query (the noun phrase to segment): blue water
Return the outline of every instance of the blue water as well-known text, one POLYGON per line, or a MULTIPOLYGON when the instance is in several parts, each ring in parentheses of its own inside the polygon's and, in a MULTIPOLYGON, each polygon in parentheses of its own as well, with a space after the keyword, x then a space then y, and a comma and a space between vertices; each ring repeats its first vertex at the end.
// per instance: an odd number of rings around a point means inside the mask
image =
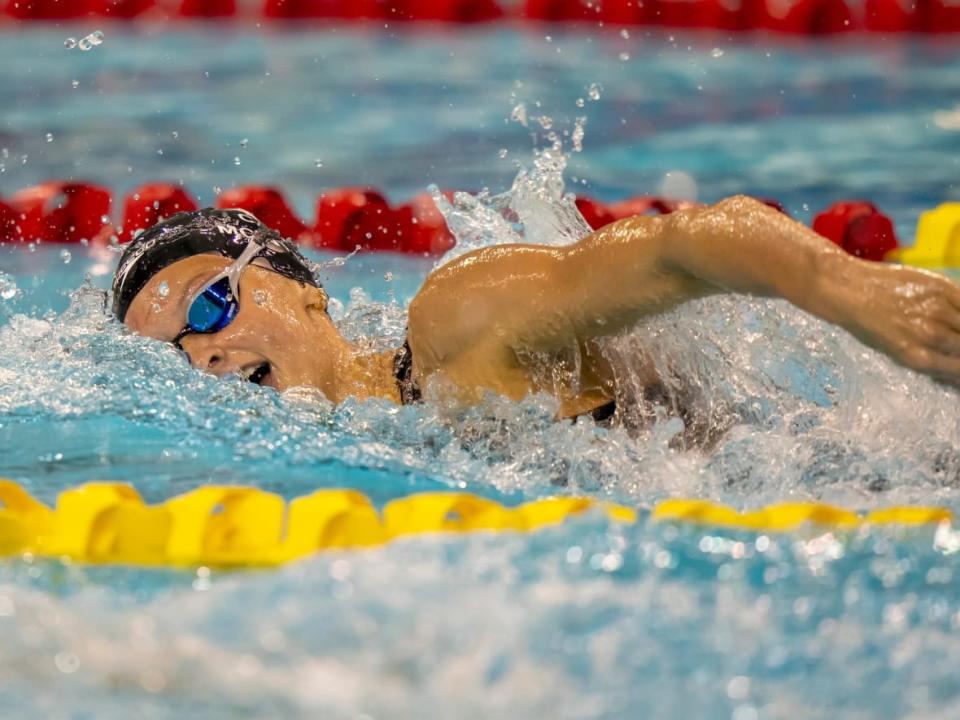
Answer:
MULTIPOLYGON (((645 517, 636 527, 616 527, 595 516, 540 533, 417 539, 365 552, 327 554, 278 570, 241 573, 130 570, 23 560, 0 563, 0 713, 3 717, 648 718, 960 718, 960 566, 956 533, 934 529, 762 536, 650 523, 645 517)), ((105 44, 87 53, 65 50, 63 40, 94 28, 70 26, 3 34, 0 60, 23 71, 2 75, 0 195, 50 177, 76 176, 124 191, 146 180, 179 179, 207 203, 217 187, 264 180, 284 187, 305 216, 322 187, 369 182, 401 200, 428 185, 505 191, 537 145, 548 143, 545 114, 570 150, 575 117, 587 117, 583 152, 570 154, 567 185, 608 199, 674 187, 710 200, 735 191, 778 197, 801 218, 839 197, 867 196, 889 211, 909 240, 918 210, 957 197, 959 51, 949 44, 834 42, 791 46, 758 37, 740 44, 716 37, 494 32, 414 34, 349 30, 289 34, 194 28, 173 36, 105 25, 105 44), (524 102, 529 126, 509 120, 524 102)), ((960 429, 956 393, 901 368, 783 303, 721 297, 687 305, 609 343, 610 355, 627 360, 640 351, 677 374, 697 420, 726 429, 710 447, 683 443, 683 423, 662 408, 654 425, 637 433, 550 421, 554 408, 546 397, 513 404, 491 397, 481 408, 450 419, 437 408, 349 402, 335 409, 314 394, 274 392, 193 372, 173 348, 126 334, 102 309, 116 253, 106 247, 0 246, 0 471, 51 503, 60 489, 91 479, 128 479, 152 502, 207 482, 255 484, 290 497, 321 487, 358 487, 381 502, 422 489, 465 489, 509 503, 568 492, 647 506, 667 496, 703 496, 745 507, 782 500, 819 499, 862 509, 902 502, 960 506, 960 429)), ((405 308, 432 261, 368 254, 322 268, 341 330, 385 348, 402 340, 405 308)), ((460 217, 467 229, 480 227, 480 210, 460 217)), ((541 219, 552 210, 530 205, 526 215, 541 219)))

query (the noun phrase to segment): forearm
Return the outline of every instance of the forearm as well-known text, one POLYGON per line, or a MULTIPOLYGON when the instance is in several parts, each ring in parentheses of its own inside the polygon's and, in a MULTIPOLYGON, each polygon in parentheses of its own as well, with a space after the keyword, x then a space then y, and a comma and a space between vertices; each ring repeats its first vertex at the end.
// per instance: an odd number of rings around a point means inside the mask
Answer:
POLYGON ((664 226, 660 249, 661 261, 669 270, 685 273, 717 288, 752 295, 783 298, 803 309, 831 321, 842 323, 841 298, 846 278, 857 273, 855 265, 862 263, 802 224, 755 200, 743 196, 731 198, 710 207, 679 211, 671 215, 664 226))

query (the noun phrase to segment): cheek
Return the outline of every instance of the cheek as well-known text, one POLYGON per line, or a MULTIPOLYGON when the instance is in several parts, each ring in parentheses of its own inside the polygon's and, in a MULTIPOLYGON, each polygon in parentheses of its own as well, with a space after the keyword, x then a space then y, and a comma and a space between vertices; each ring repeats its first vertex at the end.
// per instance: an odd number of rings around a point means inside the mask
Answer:
POLYGON ((255 290, 252 295, 251 329, 271 346, 287 348, 303 339, 305 335, 305 322, 306 318, 298 304, 285 299, 282 294, 268 288, 255 290))

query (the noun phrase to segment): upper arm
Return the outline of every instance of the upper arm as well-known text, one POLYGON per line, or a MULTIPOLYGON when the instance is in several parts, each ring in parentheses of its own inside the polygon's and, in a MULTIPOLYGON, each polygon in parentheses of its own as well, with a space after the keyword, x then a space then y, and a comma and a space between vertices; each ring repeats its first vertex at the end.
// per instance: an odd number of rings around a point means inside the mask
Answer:
POLYGON ((506 348, 551 350, 594 337, 616 333, 650 313, 660 311, 703 292, 703 286, 689 276, 665 268, 661 260, 668 227, 663 218, 636 217, 614 223, 569 246, 555 247, 520 245, 495 246, 469 253, 438 269, 427 280, 410 307, 409 319, 414 352, 443 365, 470 348, 489 343, 506 348))

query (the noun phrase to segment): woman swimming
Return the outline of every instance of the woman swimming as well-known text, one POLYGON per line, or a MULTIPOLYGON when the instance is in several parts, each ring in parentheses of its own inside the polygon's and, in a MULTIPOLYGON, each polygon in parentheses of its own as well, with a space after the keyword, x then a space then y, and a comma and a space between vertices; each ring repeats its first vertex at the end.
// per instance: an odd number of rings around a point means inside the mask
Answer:
POLYGON ((599 420, 612 414, 617 391, 614 374, 597 342, 685 301, 725 291, 780 298, 837 325, 906 366, 952 384, 960 384, 960 288, 946 277, 913 268, 866 262, 850 256, 803 225, 751 198, 738 196, 707 207, 684 209, 662 217, 637 216, 611 224, 568 247, 550 247, 516 244, 490 247, 464 254, 430 274, 409 306, 407 342, 396 351, 371 353, 343 337, 327 314, 327 296, 296 247, 243 210, 206 210, 176 215, 143 232, 124 249, 113 284, 115 315, 137 333, 175 344, 187 353, 193 366, 219 376, 238 373, 248 380, 280 390, 311 385, 336 404, 351 396, 388 398, 399 403, 415 402, 423 394, 473 405, 490 391, 518 400, 534 392, 549 392, 558 398, 560 418, 590 413, 599 420), (545 373, 526 360, 533 356, 555 358, 562 372, 545 373), (579 351, 578 363, 564 360, 579 351))

